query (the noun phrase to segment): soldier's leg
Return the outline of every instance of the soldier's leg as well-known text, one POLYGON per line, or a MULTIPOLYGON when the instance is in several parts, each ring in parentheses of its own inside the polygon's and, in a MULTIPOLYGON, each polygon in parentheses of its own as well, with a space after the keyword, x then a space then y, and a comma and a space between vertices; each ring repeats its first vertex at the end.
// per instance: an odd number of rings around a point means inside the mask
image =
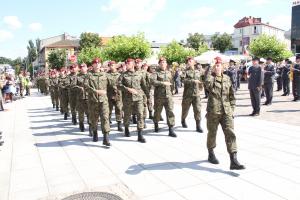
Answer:
POLYGON ((77 108, 78 114, 79 123, 83 123, 84 122, 84 118, 85 108, 84 109, 85 105, 85 101, 83 100, 79 100, 77 108))
POLYGON ((227 148, 228 153, 232 153, 237 152, 236 137, 234 131, 234 125, 233 116, 229 115, 223 115, 221 119, 220 118, 220 123, 225 136, 225 140, 227 148))
POLYGON ((191 98, 183 98, 182 103, 182 110, 181 121, 184 122, 185 122, 185 120, 188 114, 190 106, 191 106, 192 102, 193 99, 191 98))
POLYGON ((193 100, 192 104, 193 104, 194 117, 196 122, 196 131, 200 133, 203 133, 203 129, 201 127, 201 99, 199 95, 198 97, 194 97, 193 100))
POLYGON ((51 90, 50 93, 51 100, 53 107, 54 109, 55 107, 55 96, 53 95, 55 95, 53 90, 51 90))
POLYGON ((255 92, 255 100, 256 114, 259 114, 260 113, 260 109, 261 97, 261 91, 257 90, 255 92))
POLYGON ((170 97, 166 99, 164 103, 164 107, 166 112, 167 119, 167 123, 169 127, 174 127, 175 125, 175 116, 173 111, 174 109, 174 103, 172 97, 170 97))
POLYGON ((150 90, 150 93, 147 97, 147 106, 149 114, 149 119, 153 119, 153 114, 152 116, 153 110, 152 97, 152 93, 150 90))
POLYGON ((221 115, 216 115, 208 114, 206 115, 207 121, 207 128, 208 132, 207 137, 207 149, 209 150, 213 150, 216 146, 216 137, 218 126, 220 121, 221 115))
POLYGON ((115 106, 115 112, 116 120, 117 122, 121 122, 122 120, 122 105, 123 107, 122 102, 123 101, 117 100, 115 106))
POLYGON ((143 98, 143 105, 144 107, 143 111, 143 115, 144 123, 147 116, 147 97, 144 93, 143 98))
POLYGON ((56 110, 58 111, 59 105, 60 104, 59 101, 59 95, 57 90, 55 90, 54 95, 55 102, 56 106, 56 110))
POLYGON ((250 89, 249 91, 251 100, 251 104, 253 109, 252 115, 253 114, 256 112, 255 108, 256 110, 255 105, 255 94, 254 89, 250 89))
POLYGON ((153 122, 156 123, 154 124, 159 123, 161 115, 161 114, 163 107, 163 101, 164 103, 163 99, 154 99, 154 113, 153 122))
POLYGON ((89 115, 90 125, 93 136, 93 140, 94 142, 98 141, 98 134, 97 129, 99 117, 99 111, 100 113, 99 104, 97 103, 93 103, 95 102, 91 103, 90 101, 89 106, 89 115))
POLYGON ((264 88, 266 99, 265 105, 266 105, 270 103, 270 84, 266 84, 265 83, 264 88))
POLYGON ((111 117, 114 104, 113 101, 115 100, 109 99, 109 120, 111 123, 111 117))
POLYGON ((107 132, 107 135, 110 131, 109 116, 109 105, 107 101, 105 101, 100 104, 100 114, 101 124, 102 134, 106 134, 107 132))
POLYGON ((146 141, 144 137, 143 136, 142 129, 143 131, 144 125, 144 117, 143 119, 144 104, 142 100, 140 101, 138 101, 134 102, 135 105, 137 109, 137 121, 138 137, 138 141, 142 143, 145 143, 146 141))
POLYGON ((127 128, 128 128, 130 124, 130 120, 134 107, 132 103, 133 102, 126 102, 126 106, 123 107, 124 115, 123 124, 124 122, 124 127, 127 128))

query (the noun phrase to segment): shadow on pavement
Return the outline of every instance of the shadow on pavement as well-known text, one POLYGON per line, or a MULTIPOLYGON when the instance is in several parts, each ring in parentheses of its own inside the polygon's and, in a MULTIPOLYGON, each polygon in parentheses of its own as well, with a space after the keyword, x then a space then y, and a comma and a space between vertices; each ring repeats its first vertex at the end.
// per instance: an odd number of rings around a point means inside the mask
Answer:
POLYGON ((296 112, 300 112, 300 110, 270 110, 272 111, 267 111, 265 112, 278 113, 290 113, 288 112, 292 113, 296 112))
POLYGON ((126 173, 132 175, 136 175, 140 173, 145 170, 151 171, 156 170, 166 170, 185 169, 190 169, 202 171, 207 171, 213 173, 220 173, 235 177, 239 177, 239 174, 231 171, 227 171, 220 169, 206 167, 199 165, 202 163, 206 163, 209 161, 203 160, 201 161, 196 161, 183 163, 181 162, 165 162, 161 163, 145 164, 142 163, 135 165, 130 166, 126 171, 126 173))

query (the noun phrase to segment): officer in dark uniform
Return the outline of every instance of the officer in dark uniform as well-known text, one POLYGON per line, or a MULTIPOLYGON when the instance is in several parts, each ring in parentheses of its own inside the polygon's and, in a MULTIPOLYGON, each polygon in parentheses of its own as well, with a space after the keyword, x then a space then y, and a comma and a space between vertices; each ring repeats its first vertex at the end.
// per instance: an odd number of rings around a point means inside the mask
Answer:
POLYGON ((277 79, 276 77, 277 87, 277 91, 281 91, 282 89, 282 84, 283 86, 282 79, 282 75, 281 77, 282 73, 282 69, 279 65, 276 69, 277 79))
POLYGON ((257 116, 261 113, 260 112, 261 94, 263 81, 264 79, 264 75, 262 70, 260 66, 259 65, 259 58, 255 57, 254 59, 253 57, 252 63, 253 65, 249 68, 248 75, 249 73, 248 88, 250 93, 252 108, 253 106, 253 112, 249 115, 252 116, 257 116))
POLYGON ((228 69, 223 72, 225 74, 230 78, 232 85, 234 89, 234 91, 237 91, 237 74, 236 65, 235 67, 236 62, 234 60, 230 60, 228 69))
POLYGON ((289 76, 290 72, 291 64, 292 64, 290 60, 288 59, 286 59, 285 62, 285 64, 282 68, 282 74, 283 88, 283 92, 284 92, 282 96, 289 96, 290 92, 290 74, 289 76))
POLYGON ((273 94, 273 90, 275 75, 275 68, 272 64, 272 58, 267 58, 266 67, 265 65, 264 72, 264 89, 266 97, 266 103, 265 101, 264 105, 271 105, 272 103, 273 94))
POLYGON ((292 101, 300 101, 300 56, 297 56, 296 59, 296 63, 294 65, 292 70, 293 74, 293 79, 292 83, 293 89, 294 100, 292 101))

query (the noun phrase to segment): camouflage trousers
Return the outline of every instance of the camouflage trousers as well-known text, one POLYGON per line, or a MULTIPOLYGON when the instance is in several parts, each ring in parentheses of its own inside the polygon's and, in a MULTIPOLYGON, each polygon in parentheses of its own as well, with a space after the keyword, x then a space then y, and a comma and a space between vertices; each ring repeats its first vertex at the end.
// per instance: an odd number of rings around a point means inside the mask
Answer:
POLYGON ((69 101, 71 113, 72 115, 76 115, 76 108, 77 104, 78 92, 75 90, 71 90, 73 89, 69 90, 69 101))
POLYGON ((153 100, 152 102, 153 96, 153 92, 151 91, 150 90, 149 95, 146 95, 147 101, 147 107, 149 112, 152 112, 153 110, 153 100))
POLYGON ((190 106, 192 105, 193 106, 194 118, 195 120, 200 121, 201 119, 201 100, 200 96, 196 96, 192 97, 186 98, 184 97, 182 100, 182 115, 181 117, 182 121, 185 120, 188 114, 190 106))
POLYGON ((89 117, 88 100, 86 99, 78 99, 77 105, 78 117, 80 123, 83 123, 84 121, 84 114, 86 114, 87 118, 87 123, 89 123, 89 117))
MULTIPOLYGON (((146 119, 147 115, 147 102, 148 104, 147 99, 147 97, 144 93, 143 95, 143 100, 142 101, 143 105, 143 109, 142 114, 143 112, 142 118, 145 119, 146 119)), ((137 115, 137 108, 135 108, 132 113, 132 114, 137 115)))
POLYGON ((109 119, 111 119, 111 117, 112 111, 114 106, 115 108, 115 112, 116 120, 117 122, 121 122, 122 120, 122 107, 123 105, 121 100, 109 99, 109 119))
POLYGON ((237 152, 236 137, 234 131, 234 126, 233 117, 232 115, 228 115, 224 114, 208 114, 206 115, 207 121, 207 127, 208 131, 207 140, 207 148, 210 149, 214 149, 216 146, 216 138, 218 126, 220 123, 225 136, 225 140, 227 148, 228 153, 230 153, 237 152))
POLYGON ((61 92, 61 104, 63 112, 64 113, 69 113, 69 93, 68 89, 62 89, 61 92))
POLYGON ((59 90, 55 88, 52 88, 50 91, 51 100, 53 105, 55 105, 58 109, 59 105, 59 90))
POLYGON ((154 123, 158 123, 160 121, 161 115, 161 114, 163 107, 165 108, 167 120, 167 123, 169 127, 173 127, 175 124, 175 116, 173 111, 174 107, 174 105, 172 97, 168 97, 164 98, 155 98, 154 103, 154 117, 153 119, 154 123))
POLYGON ((97 131, 97 128, 99 120, 99 116, 100 114, 101 125, 101 129, 103 134, 107 133, 107 135, 110 131, 109 116, 109 105, 107 99, 106 101, 100 102, 98 102, 88 101, 88 106, 89 120, 92 131, 97 131))
POLYGON ((133 112, 135 111, 137 115, 137 129, 139 130, 143 130, 144 126, 144 116, 143 118, 144 107, 143 100, 137 101, 133 101, 126 99, 126 100, 122 102, 126 102, 126 106, 123 107, 124 115, 124 125, 125 127, 129 127, 130 123, 130 119, 133 112))

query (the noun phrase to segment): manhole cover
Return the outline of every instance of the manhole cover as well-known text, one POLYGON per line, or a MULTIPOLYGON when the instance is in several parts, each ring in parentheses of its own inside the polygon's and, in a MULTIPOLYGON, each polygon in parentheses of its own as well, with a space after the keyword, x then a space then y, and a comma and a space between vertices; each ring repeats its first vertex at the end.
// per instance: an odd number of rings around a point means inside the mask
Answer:
POLYGON ((112 194, 104 192, 84 192, 86 193, 81 193, 69 196, 61 200, 122 200, 119 196, 112 194))

